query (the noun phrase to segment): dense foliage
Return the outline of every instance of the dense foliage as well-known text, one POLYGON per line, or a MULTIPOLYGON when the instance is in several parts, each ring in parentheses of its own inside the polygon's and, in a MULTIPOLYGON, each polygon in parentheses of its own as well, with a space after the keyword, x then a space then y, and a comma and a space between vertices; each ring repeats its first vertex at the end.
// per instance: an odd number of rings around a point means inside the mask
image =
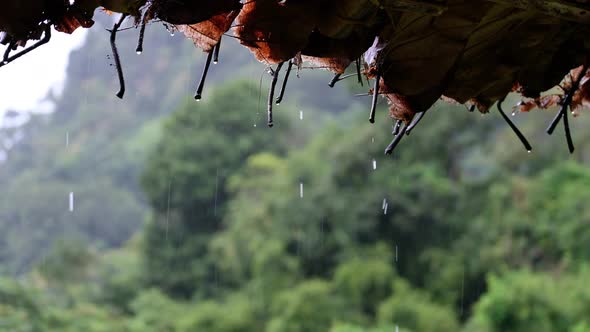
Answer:
MULTIPOLYGON (((587 204, 590 172, 587 166, 588 140, 581 137, 577 154, 568 160, 562 144, 533 134, 536 149, 530 156, 516 143, 512 132, 493 117, 478 117, 459 106, 437 105, 410 136, 405 139, 393 159, 382 157, 382 142, 387 142, 389 122, 382 109, 376 125, 366 124, 366 111, 352 104, 337 117, 305 107, 302 121, 294 102, 277 110, 276 128, 266 129, 259 108, 258 82, 233 81, 212 89, 203 102, 185 102, 169 115, 138 116, 147 109, 141 98, 127 110, 84 111, 68 115, 58 110, 47 120, 37 120, 26 127, 30 134, 53 133, 43 147, 54 151, 63 130, 58 124, 70 121, 74 147, 92 126, 105 131, 118 124, 121 130, 95 136, 110 141, 60 155, 44 152, 27 138, 10 154, 2 171, 15 177, 2 176, 7 195, 2 206, 0 224, 0 264, 7 273, 0 281, 0 331, 193 331, 226 332, 251 331, 284 332, 328 331, 332 332, 437 331, 493 332, 508 331, 590 331, 590 294, 584 282, 590 277, 588 254, 590 211, 587 204), (67 210, 67 193, 73 186, 81 198, 73 214, 67 210), (29 161, 25 156, 41 156, 29 161)), ((543 127, 532 120, 523 128, 529 135, 543 127)), ((104 98, 98 82, 95 93, 88 93, 89 98, 104 98)), ((583 116, 573 121, 576 127, 589 124, 583 116)), ((150 102, 168 101, 165 95, 150 102)), ((57 104, 73 102, 66 97, 57 104)), ((89 102, 76 107, 91 107, 89 102)))

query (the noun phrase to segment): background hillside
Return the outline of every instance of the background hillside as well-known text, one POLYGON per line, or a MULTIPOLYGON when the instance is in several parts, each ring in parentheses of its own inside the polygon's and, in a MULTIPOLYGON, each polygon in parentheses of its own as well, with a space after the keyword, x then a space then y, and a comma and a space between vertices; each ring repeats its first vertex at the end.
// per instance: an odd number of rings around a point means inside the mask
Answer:
MULTIPOLYGON (((132 48, 121 48, 129 90, 123 102, 113 97, 118 83, 108 43, 108 33, 98 26, 89 32, 85 46, 71 54, 64 93, 60 97, 48 96, 49 100, 55 103, 55 111, 49 115, 34 115, 26 125, 2 130, 6 160, 0 168, 0 183, 7 194, 0 203, 0 231, 5 239, 1 242, 2 254, 0 270, 10 274, 23 274, 51 247, 55 239, 73 237, 90 242, 102 248, 119 247, 142 225, 148 207, 137 182, 148 149, 158 141, 162 118, 184 102, 192 99, 206 55, 180 36, 173 37, 160 26, 147 28, 144 54, 137 56, 132 48), (69 192, 74 192, 74 213, 69 212, 69 192)), ((264 128, 266 91, 268 75, 264 75, 264 91, 260 94, 260 83, 266 70, 232 39, 226 38, 221 56, 221 63, 213 67, 207 81, 206 97, 216 85, 228 80, 245 79, 252 83, 248 97, 262 102, 248 114, 250 123, 258 122, 264 128)), ((338 113, 352 102, 356 102, 344 88, 330 91, 335 98, 323 98, 321 91, 327 91, 326 82, 331 78, 324 73, 306 71, 305 75, 308 79, 291 80, 287 100, 301 109, 322 108, 338 113)), ((122 32, 119 38, 120 45, 135 45, 138 31, 133 29, 122 32)), ((10 124, 31 116, 10 112, 6 116, 10 124)), ((191 105, 198 111, 197 103, 191 105)))

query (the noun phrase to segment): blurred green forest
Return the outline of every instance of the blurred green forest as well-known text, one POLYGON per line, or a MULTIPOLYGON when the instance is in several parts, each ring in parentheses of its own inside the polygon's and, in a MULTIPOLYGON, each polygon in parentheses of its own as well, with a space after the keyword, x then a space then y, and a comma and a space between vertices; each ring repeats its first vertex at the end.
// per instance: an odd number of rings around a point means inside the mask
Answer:
POLYGON ((140 57, 132 51, 137 33, 130 29, 119 35, 128 91, 123 103, 115 97, 116 76, 110 63, 107 33, 99 28, 90 30, 85 46, 72 53, 63 95, 47 97, 56 104, 53 114, 33 116, 25 126, 1 129, 7 158, 0 166, 0 182, 4 194, 0 204, 0 331, 87 331, 328 332, 541 331, 590 332, 590 256, 590 148, 587 128, 590 122, 584 113, 572 122, 577 151, 569 156, 563 137, 543 134, 552 112, 520 113, 513 118, 534 145, 529 155, 495 111, 483 116, 467 112, 464 106, 437 104, 390 158, 383 156, 384 147, 391 141, 391 124, 383 101, 375 126, 368 123, 368 99, 352 95, 369 89, 346 81, 328 89, 329 72, 302 69, 299 79, 291 75, 285 102, 276 108, 275 128, 266 128, 265 101, 269 78, 264 67, 229 40, 224 40, 220 64, 213 66, 202 102, 191 99, 205 56, 182 37, 174 37, 155 25, 146 32, 145 51, 140 57), (74 210, 68 208, 69 192, 74 193, 74 210))

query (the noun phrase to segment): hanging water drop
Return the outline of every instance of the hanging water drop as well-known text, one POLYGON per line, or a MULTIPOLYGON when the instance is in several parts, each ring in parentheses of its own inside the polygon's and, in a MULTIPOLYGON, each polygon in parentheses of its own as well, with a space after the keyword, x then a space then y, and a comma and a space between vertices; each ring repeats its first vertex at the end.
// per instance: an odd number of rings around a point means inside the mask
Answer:
POLYGON ((69 211, 72 212, 74 211, 74 194, 75 193, 71 192, 69 194, 69 211))
POLYGON ((373 170, 376 170, 377 168, 377 162, 375 158, 374 160, 373 158, 372 163, 373 170))
POLYGON ((517 111, 515 110, 513 110, 511 114, 511 116, 515 116, 517 111))
POLYGON ((136 51, 137 56, 138 55, 141 55, 142 53, 142 51, 136 51))
POLYGON ((217 208, 218 194, 219 176, 219 170, 217 167, 216 174, 216 181, 215 192, 214 209, 214 216, 217 216, 217 208))

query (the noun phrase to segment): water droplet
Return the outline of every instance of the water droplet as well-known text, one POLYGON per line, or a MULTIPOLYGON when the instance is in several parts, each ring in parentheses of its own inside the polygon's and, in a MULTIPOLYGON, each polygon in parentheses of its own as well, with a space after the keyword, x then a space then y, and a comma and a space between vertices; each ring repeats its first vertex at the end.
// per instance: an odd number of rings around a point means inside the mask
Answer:
POLYGON ((74 194, 75 193, 71 192, 69 194, 69 211, 72 212, 74 211, 74 194))
POLYGON ((142 51, 136 51, 137 55, 141 55, 142 53, 142 51))
POLYGON ((280 105, 280 102, 277 102, 276 104, 277 106, 280 105))
POLYGON ((399 332, 399 328, 397 324, 395 327, 395 332, 399 332))
POLYGON ((69 132, 66 132, 66 147, 69 147, 69 132))
POLYGON ((384 198, 382 204, 382 209, 385 209, 385 207, 387 203, 386 198, 384 198))
POLYGON ((255 123, 254 122, 253 127, 257 127, 257 124, 255 123))
POLYGON ((376 142, 375 141, 374 137, 372 137, 371 140, 372 143, 376 142))
POLYGON ((514 116, 516 115, 516 110, 512 112, 511 115, 514 116))
POLYGON ((377 168, 377 162, 375 158, 374 160, 373 158, 372 163, 373 170, 376 170, 377 168))
POLYGON ((304 183, 300 182, 299 187, 299 192, 300 198, 303 198, 303 184, 304 183))
POLYGON ((532 152, 532 150, 527 150, 527 153, 531 154, 532 152))
POLYGON ((171 31, 170 34, 171 37, 174 37, 175 36, 175 32, 173 31, 171 31))
POLYGON ((383 214, 386 215, 387 215, 388 207, 388 203, 386 202, 383 211, 384 209, 383 214))
POLYGON ((304 111, 300 110, 299 115, 299 119, 302 120, 303 120, 303 112, 304 111))
POLYGON ((213 62, 214 64, 218 64, 218 60, 214 60, 213 62))
POLYGON ((169 222, 170 208, 171 194, 172 180, 169 181, 168 192, 167 208, 166 219, 166 230, 165 235, 167 241, 168 238, 169 222))

